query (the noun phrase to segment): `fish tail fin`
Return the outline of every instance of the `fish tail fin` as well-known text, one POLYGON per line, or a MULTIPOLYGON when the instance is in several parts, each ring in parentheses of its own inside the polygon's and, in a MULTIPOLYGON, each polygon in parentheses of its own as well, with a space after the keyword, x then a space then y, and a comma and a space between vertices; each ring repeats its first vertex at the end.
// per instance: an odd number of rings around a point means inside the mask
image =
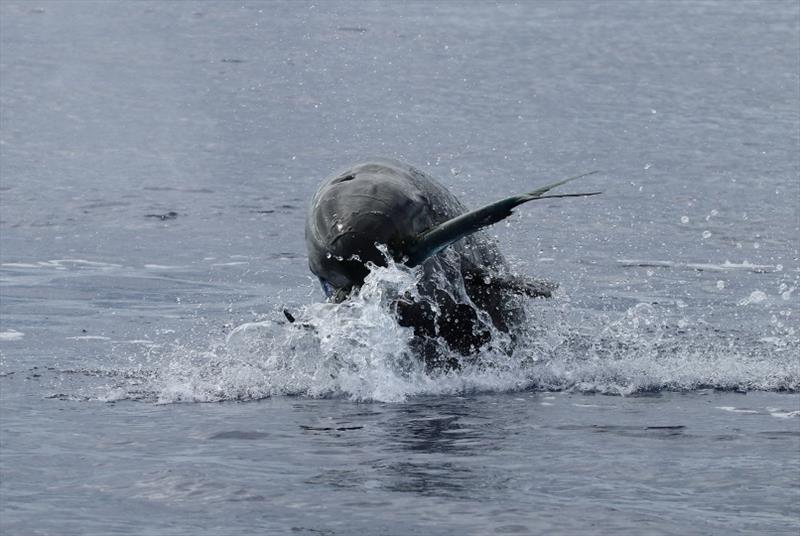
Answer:
POLYGON ((534 200, 573 197, 584 197, 597 195, 602 192, 575 193, 544 195, 551 190, 568 182, 597 173, 593 171, 555 182, 529 192, 505 198, 475 210, 466 213, 451 219, 422 233, 413 239, 410 244, 403 244, 400 253, 407 259, 406 264, 410 266, 416 266, 440 252, 453 243, 483 228, 503 220, 512 214, 514 208, 524 203, 534 200))

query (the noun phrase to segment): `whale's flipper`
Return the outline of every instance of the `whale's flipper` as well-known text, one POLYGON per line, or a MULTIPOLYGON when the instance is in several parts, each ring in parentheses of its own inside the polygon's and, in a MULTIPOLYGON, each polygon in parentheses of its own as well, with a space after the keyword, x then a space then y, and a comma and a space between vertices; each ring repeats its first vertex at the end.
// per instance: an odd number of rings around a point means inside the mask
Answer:
POLYGON ((416 266, 440 252, 453 243, 483 228, 498 222, 511 215, 514 208, 526 202, 539 199, 573 197, 583 197, 597 195, 602 192, 576 193, 548 195, 543 195, 554 188, 576 179, 597 173, 597 170, 572 177, 553 183, 530 192, 505 198, 470 212, 458 216, 420 234, 408 244, 402 244, 400 248, 401 255, 407 258, 405 263, 409 266, 416 266))

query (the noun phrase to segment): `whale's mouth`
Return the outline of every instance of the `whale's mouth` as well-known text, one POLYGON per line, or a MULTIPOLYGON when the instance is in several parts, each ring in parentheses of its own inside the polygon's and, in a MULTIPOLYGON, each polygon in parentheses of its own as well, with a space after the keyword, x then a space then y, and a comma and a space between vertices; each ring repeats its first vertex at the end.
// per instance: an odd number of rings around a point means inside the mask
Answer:
POLYGON ((387 245, 370 238, 363 233, 352 231, 347 231, 336 236, 333 241, 329 244, 327 253, 319 264, 317 270, 312 269, 316 274, 328 302, 337 304, 345 301, 358 292, 368 275, 377 267, 385 267, 395 263, 394 256, 387 245))

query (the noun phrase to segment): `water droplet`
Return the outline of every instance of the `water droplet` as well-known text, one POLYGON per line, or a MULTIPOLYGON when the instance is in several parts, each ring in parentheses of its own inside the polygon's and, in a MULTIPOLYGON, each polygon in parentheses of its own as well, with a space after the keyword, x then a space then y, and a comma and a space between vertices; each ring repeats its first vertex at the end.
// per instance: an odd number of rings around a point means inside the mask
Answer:
POLYGON ((725 282, 721 280, 716 281, 716 285, 717 289, 722 290, 725 288, 725 282))
POLYGON ((681 219, 681 223, 685 224, 689 223, 690 220, 688 216, 682 216, 681 219))
POLYGON ((711 238, 712 234, 711 232, 706 230, 702 234, 702 236, 705 239, 711 238))
POLYGON ((763 291, 757 290, 751 293, 748 297, 739 301, 738 305, 742 306, 743 305, 747 305, 756 303, 760 303, 767 300, 767 295, 763 291))

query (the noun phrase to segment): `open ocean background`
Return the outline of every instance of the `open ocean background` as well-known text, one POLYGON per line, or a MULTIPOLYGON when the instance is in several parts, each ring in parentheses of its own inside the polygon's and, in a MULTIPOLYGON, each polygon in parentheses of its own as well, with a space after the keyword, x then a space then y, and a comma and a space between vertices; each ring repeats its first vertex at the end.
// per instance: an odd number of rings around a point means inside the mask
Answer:
POLYGON ((800 6, 797 1, 279 2, 111 2, 0 1, 0 531, 4 535, 372 534, 792 534, 800 532, 800 6), (486 351, 480 364, 442 375, 401 366, 409 335, 380 306, 381 291, 413 286, 414 274, 394 267, 375 274, 367 293, 347 307, 328 306, 307 267, 302 229, 308 202, 324 176, 371 155, 411 162, 443 182, 471 208, 583 171, 601 170, 578 187, 603 190, 603 196, 532 203, 490 231, 517 270, 561 283, 556 299, 530 302, 527 343, 511 356, 486 351), (316 333, 283 323, 283 307, 316 327, 316 333))

